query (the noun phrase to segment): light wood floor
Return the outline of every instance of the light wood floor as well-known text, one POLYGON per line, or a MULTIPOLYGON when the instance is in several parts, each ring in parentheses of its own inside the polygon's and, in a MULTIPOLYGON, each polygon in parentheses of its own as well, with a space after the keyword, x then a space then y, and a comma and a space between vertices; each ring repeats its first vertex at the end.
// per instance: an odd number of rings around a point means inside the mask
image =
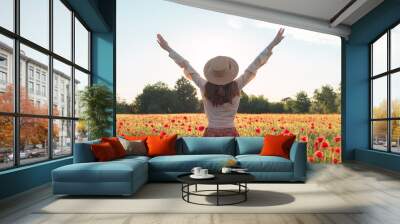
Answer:
POLYGON ((33 213, 37 207, 54 200, 54 196, 52 196, 49 185, 40 187, 34 190, 0 202, 0 223, 8 223, 48 224, 52 223, 119 224, 159 224, 178 224, 182 223, 201 224, 216 224, 225 223, 232 224, 243 223, 247 224, 272 223, 302 223, 306 224, 321 223, 359 223, 400 224, 400 174, 390 172, 356 163, 350 163, 343 165, 313 165, 309 173, 308 182, 316 183, 333 192, 350 203, 352 201, 363 201, 367 206, 363 208, 361 213, 353 214, 150 214, 39 214, 33 213))

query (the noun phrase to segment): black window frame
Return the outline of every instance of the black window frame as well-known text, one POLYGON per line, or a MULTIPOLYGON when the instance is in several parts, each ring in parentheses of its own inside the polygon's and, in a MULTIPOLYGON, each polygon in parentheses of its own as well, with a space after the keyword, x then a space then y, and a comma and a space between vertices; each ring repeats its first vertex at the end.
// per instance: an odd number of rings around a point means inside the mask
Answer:
POLYGON ((92 86, 91 59, 91 41, 92 31, 79 15, 73 9, 65 0, 59 0, 67 9, 71 11, 71 16, 70 20, 71 24, 71 58, 67 59, 53 51, 53 19, 53 0, 48 0, 49 8, 49 36, 48 49, 20 35, 20 0, 14 0, 13 3, 13 31, 0 26, 0 35, 9 38, 13 41, 13 65, 11 74, 14 80, 14 87, 13 112, 4 112, 0 111, 0 116, 9 117, 13 118, 13 166, 0 168, 0 172, 17 168, 45 162, 52 160, 56 160, 72 156, 74 152, 75 134, 76 123, 80 118, 75 116, 75 69, 76 69, 88 75, 89 82, 88 85, 92 86), (22 44, 48 56, 48 84, 47 88, 48 92, 48 110, 47 115, 20 113, 20 45, 22 44), (48 158, 39 161, 25 164, 21 164, 20 159, 20 118, 42 118, 47 119, 48 125, 48 134, 47 139, 48 143, 48 158), (71 88, 72 95, 71 100, 72 112, 70 116, 59 116, 53 115, 53 58, 71 67, 71 88), (71 121, 71 154, 54 157, 53 153, 54 151, 52 142, 53 122, 57 120, 62 120, 71 121), (88 70, 75 63, 75 18, 79 21, 88 32, 88 70))
POLYGON ((391 95, 392 87, 391 82, 392 76, 399 72, 400 72, 400 67, 395 68, 391 69, 391 49, 391 31, 398 26, 400 26, 400 21, 398 21, 392 25, 370 42, 368 46, 369 46, 369 99, 370 97, 369 104, 370 104, 369 109, 369 140, 370 150, 390 153, 395 154, 400 154, 400 152, 392 152, 392 141, 391 137, 392 129, 392 121, 400 121, 400 117, 392 117, 392 110, 391 106, 392 102, 391 95), (385 118, 373 118, 373 81, 379 78, 384 78, 382 77, 386 77, 387 87, 387 103, 386 107, 387 112, 385 118), (387 59, 386 71, 379 74, 373 75, 373 44, 380 39, 380 38, 386 35, 387 49, 386 55, 387 59), (377 121, 387 121, 387 126, 386 151, 381 150, 374 148, 373 127, 373 122, 377 121))

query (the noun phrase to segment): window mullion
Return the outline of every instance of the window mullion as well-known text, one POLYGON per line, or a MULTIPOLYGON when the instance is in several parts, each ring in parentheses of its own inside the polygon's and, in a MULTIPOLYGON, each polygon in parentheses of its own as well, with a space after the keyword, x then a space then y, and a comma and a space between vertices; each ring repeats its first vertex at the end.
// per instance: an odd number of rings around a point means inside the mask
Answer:
MULTIPOLYGON (((14 113, 18 114, 20 111, 20 107, 19 103, 20 99, 20 43, 18 38, 15 38, 14 41, 14 69, 13 67, 14 75, 14 113)), ((19 151, 20 147, 20 120, 18 116, 14 116, 13 120, 14 120, 13 138, 14 142, 14 166, 20 166, 20 155, 19 151)), ((14 30, 17 35, 19 35, 20 29, 20 0, 14 0, 14 30)))
POLYGON ((372 80, 373 72, 373 48, 371 44, 369 48, 370 50, 369 60, 370 64, 369 69, 370 69, 369 73, 370 77, 369 79, 370 81, 369 85, 370 84, 369 100, 370 106, 369 104, 370 120, 369 126, 370 136, 369 134, 370 138, 370 149, 373 149, 373 127, 373 120, 372 122, 373 116, 373 78, 372 80))
MULTIPOLYGON (((390 72, 387 76, 387 86, 388 84, 387 91, 387 100, 388 98, 387 108, 388 112, 387 113, 387 117, 390 118, 392 117, 391 106, 391 75, 390 72)), ((391 144, 392 142, 391 137, 391 133, 392 125, 391 124, 392 122, 389 118, 388 122, 387 133, 388 148, 388 152, 391 152, 391 144)), ((391 70, 390 69, 390 29, 387 33, 387 71, 391 70)))
MULTIPOLYGON (((72 93, 71 96, 72 100, 71 111, 71 117, 75 118, 75 19, 74 21, 75 16, 75 12, 73 11, 72 10, 71 19, 72 26, 71 33, 72 36, 71 41, 71 47, 72 45, 71 52, 71 59, 74 66, 71 66, 71 89, 72 93)), ((74 154, 75 132, 76 121, 74 120, 71 125, 72 125, 71 136, 71 145, 72 155, 74 154)))
MULTIPOLYGON (((86 70, 92 71, 91 65, 92 67, 91 56, 91 36, 92 36, 90 32, 88 32, 88 69, 86 70)), ((92 85, 92 80, 90 80, 90 84, 88 85, 92 85)))
MULTIPOLYGON (((48 104, 49 108, 48 112, 50 117, 49 116, 48 125, 48 147, 49 159, 53 159, 53 136, 52 138, 53 132, 53 118, 52 120, 53 112, 53 63, 53 59, 52 55, 49 55, 49 62, 48 79, 48 83, 49 83, 48 87, 49 95, 48 93, 49 100, 48 104)), ((53 52, 53 0, 49 0, 49 48, 50 52, 53 52)))

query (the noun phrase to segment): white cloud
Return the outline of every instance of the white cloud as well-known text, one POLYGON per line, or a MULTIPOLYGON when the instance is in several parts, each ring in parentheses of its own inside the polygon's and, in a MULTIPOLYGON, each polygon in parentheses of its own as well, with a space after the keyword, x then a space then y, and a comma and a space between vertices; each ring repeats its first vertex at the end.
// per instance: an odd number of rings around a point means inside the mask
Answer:
POLYGON ((335 36, 316 32, 297 28, 285 26, 283 25, 275 24, 262 21, 254 20, 252 23, 252 25, 258 28, 263 28, 277 30, 282 27, 285 28, 285 36, 287 36, 291 37, 295 39, 305 41, 314 44, 326 44, 338 46, 340 43, 339 38, 335 36))

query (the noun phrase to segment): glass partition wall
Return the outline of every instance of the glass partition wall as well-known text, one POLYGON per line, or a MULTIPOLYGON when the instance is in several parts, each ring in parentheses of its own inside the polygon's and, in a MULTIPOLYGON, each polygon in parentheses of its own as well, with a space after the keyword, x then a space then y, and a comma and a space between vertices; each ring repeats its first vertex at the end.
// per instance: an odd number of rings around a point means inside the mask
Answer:
POLYGON ((0 170, 8 169, 20 166, 72 155, 74 142, 87 139, 85 123, 79 120, 79 101, 80 91, 90 84, 90 33, 87 27, 63 0, 0 0, 0 7, 1 11, 0 16, 0 170))
POLYGON ((385 32, 385 33, 372 42, 370 46, 371 63, 370 72, 371 117, 371 149, 389 152, 400 153, 400 25, 398 24, 385 32))

